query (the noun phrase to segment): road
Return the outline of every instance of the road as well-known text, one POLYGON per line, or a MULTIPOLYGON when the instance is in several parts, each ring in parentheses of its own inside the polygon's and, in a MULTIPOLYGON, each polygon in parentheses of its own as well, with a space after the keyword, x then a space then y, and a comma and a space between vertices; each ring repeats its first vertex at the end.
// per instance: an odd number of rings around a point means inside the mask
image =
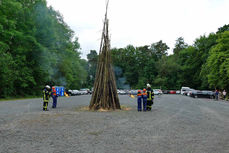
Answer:
POLYGON ((90 96, 59 97, 58 101, 58 109, 51 109, 47 112, 42 112, 42 99, 34 99, 0 102, 0 152, 3 153, 23 153, 27 152, 36 153, 70 152, 89 153, 114 153, 118 152, 125 153, 131 152, 152 153, 229 153, 229 103, 224 101, 217 101, 209 99, 194 99, 189 97, 178 95, 168 95, 156 96, 152 111, 148 112, 136 112, 137 107, 136 100, 125 95, 119 96, 121 105, 131 108, 130 110, 115 111, 107 112, 92 112, 82 109, 89 104, 90 96))

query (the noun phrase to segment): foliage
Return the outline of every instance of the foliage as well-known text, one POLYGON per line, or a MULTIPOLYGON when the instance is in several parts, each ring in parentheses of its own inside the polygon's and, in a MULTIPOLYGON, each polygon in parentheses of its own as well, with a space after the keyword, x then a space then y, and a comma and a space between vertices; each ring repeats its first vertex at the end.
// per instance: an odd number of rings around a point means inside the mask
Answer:
POLYGON ((29 1, 25 0, 2 0, 0 6, 0 55, 1 53, 0 61, 1 71, 0 76, 1 82, 0 97, 2 98, 12 96, 40 95, 43 86, 47 83, 51 85, 59 85, 71 88, 80 88, 86 78, 86 71, 82 65, 78 50, 80 46, 77 40, 72 41, 74 33, 63 20, 63 18, 60 13, 56 11, 51 7, 47 8, 45 0, 33 0, 29 1))
POLYGON ((210 51, 210 55, 207 60, 207 68, 209 71, 207 77, 208 77, 208 81, 210 86, 219 89, 229 89, 229 31, 225 31, 225 32, 219 34, 219 38, 217 39, 217 43, 210 51))
MULTIPOLYGON (((91 50, 87 57, 87 61, 80 58, 80 45, 77 37, 74 37, 74 33, 64 21, 62 15, 51 7, 47 7, 46 0, 2 0, 0 4, 0 98, 24 96, 32 96, 39 95, 45 84, 65 86, 68 89, 78 89, 82 87, 92 88, 94 83, 98 56, 96 50, 91 50)), ((194 44, 190 45, 186 44, 183 37, 179 37, 176 41, 172 55, 168 55, 168 45, 161 40, 150 45, 140 46, 136 47, 131 44, 123 48, 114 48, 111 50, 112 54, 113 70, 114 69, 118 88, 144 88, 146 83, 150 83, 153 88, 172 89, 180 89, 181 86, 188 86, 197 89, 210 89, 212 90, 216 88, 229 90, 229 49, 229 24, 219 28, 217 32, 201 36, 195 40, 194 44)))

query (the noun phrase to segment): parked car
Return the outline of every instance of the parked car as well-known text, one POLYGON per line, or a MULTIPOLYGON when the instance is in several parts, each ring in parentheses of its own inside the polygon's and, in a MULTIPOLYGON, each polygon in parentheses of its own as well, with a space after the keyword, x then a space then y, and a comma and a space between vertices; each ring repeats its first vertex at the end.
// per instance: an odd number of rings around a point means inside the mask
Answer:
POLYGON ((126 95, 127 94, 131 94, 131 90, 125 90, 126 95))
POLYGON ((79 91, 81 95, 85 95, 90 93, 89 92, 90 90, 86 88, 82 88, 84 89, 80 89, 79 91))
POLYGON ((192 98, 197 98, 197 95, 203 93, 201 91, 197 90, 190 90, 189 92, 188 90, 187 96, 194 97, 192 98))
POLYGON ((130 94, 131 93, 133 95, 137 95, 138 91, 139 90, 131 90, 130 94))
POLYGON ((163 92, 159 89, 153 89, 154 94, 157 95, 161 95, 162 93, 163 92))
POLYGON ((182 91, 178 90, 177 89, 176 94, 180 94, 181 92, 182 91))
POLYGON ((188 88, 190 89, 186 89, 185 92, 184 90, 182 95, 190 96, 190 93, 196 89, 194 89, 188 88))
POLYGON ((119 90, 118 88, 117 93, 121 95, 125 95, 127 93, 123 90, 119 90))
POLYGON ((190 97, 197 98, 211 98, 211 99, 215 98, 215 92, 211 91, 203 90, 205 91, 196 90, 192 90, 194 91, 190 92, 190 97))
POLYGON ((170 92, 167 90, 163 90, 163 94, 168 94, 170 92))
POLYGON ((190 89, 190 87, 182 87, 181 90, 180 94, 181 93, 183 95, 187 94, 187 93, 190 89))
POLYGON ((80 95, 80 94, 79 90, 68 90, 68 94, 69 96, 80 95))
POLYGON ((170 89, 169 94, 176 94, 176 91, 175 90, 171 90, 170 89))

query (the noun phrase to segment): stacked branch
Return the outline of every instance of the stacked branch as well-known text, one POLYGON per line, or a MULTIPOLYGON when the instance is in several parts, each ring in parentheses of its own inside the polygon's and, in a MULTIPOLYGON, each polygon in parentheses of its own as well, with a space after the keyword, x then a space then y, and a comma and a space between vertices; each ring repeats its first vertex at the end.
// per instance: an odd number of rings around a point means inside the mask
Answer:
MULTIPOLYGON (((108 110, 113 109, 121 109, 117 92, 115 77, 112 67, 111 63, 110 47, 110 43, 108 27, 107 10, 106 8, 106 10, 105 17, 102 34, 101 42, 100 47, 98 64, 97 65, 96 76, 94 84, 94 89, 90 103, 89 108, 91 110, 95 110, 104 109, 108 110)), ((108 2, 107 5, 108 7, 108 2)))

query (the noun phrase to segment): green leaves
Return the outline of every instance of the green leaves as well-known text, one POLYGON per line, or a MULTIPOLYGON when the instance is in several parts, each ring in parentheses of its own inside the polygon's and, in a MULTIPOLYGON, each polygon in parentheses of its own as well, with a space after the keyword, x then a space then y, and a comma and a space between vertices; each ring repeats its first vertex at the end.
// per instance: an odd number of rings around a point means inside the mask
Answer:
POLYGON ((0 76, 0 97, 15 96, 35 95, 33 94, 39 95, 42 87, 48 83, 51 85, 59 85, 73 88, 80 88, 86 78, 86 71, 82 65, 86 64, 81 62, 79 50, 80 46, 77 38, 72 42, 73 32, 64 21, 60 13, 46 6, 46 0, 36 0, 32 1, 24 0, 4 0, 0 6, 0 51, 1 55, 0 60, 1 71, 0 76))
POLYGON ((210 55, 207 60, 207 67, 209 70, 209 72, 207 76, 208 78, 209 85, 212 87, 224 89, 225 88, 229 89, 229 82, 228 84, 229 78, 229 36, 229 31, 225 31, 225 32, 219 34, 219 39, 218 37, 217 43, 210 51, 210 55))

